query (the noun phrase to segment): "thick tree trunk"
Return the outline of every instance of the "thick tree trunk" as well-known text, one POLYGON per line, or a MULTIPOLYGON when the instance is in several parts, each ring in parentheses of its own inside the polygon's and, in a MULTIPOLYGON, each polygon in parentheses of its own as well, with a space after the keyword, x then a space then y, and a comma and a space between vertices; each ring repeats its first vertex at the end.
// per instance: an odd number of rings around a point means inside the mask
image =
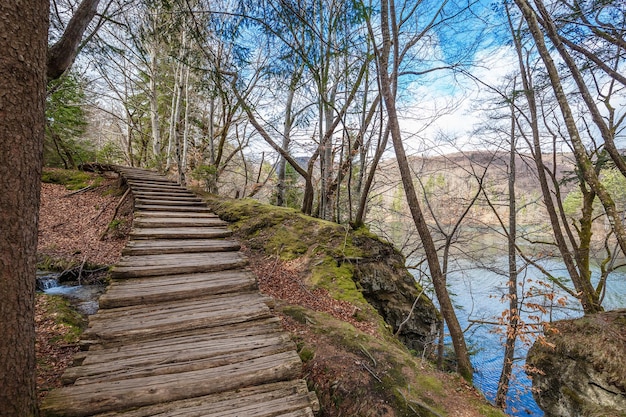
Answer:
POLYGON ((37 234, 44 127, 45 122, 44 109, 46 85, 46 63, 49 3, 41 0, 27 2, 0 1, 0 48, 3 58, 0 67, 0 179, 0 339, 0 413, 4 417, 25 417, 37 415, 37 404, 35 374, 35 351, 34 304, 37 234))

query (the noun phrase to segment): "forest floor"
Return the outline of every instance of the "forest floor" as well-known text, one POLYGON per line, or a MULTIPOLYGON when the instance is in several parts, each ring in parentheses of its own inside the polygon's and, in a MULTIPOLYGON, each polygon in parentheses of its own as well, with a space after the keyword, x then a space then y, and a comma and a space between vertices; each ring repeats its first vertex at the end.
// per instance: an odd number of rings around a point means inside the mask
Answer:
MULTIPOLYGON (((122 192, 117 185, 117 179, 80 173, 70 176, 63 170, 46 170, 44 177, 49 181, 64 183, 42 183, 38 241, 38 269, 62 271, 65 280, 86 283, 100 282, 105 278, 109 266, 116 263, 127 240, 126 236, 132 223, 132 209, 130 198, 126 198, 118 208, 122 192), (68 180, 78 177, 82 180, 73 184, 68 180)), ((79 348, 78 342, 81 330, 86 326, 86 318, 75 311, 69 302, 60 296, 37 293, 35 314, 38 394, 41 400, 50 389, 60 386, 60 376, 71 363, 79 348)))
MULTIPOLYGON (((339 327, 346 325, 375 340, 383 340, 377 323, 357 319, 356 307, 348 302, 335 300, 324 289, 309 289, 304 282, 302 266, 296 261, 288 262, 268 257, 247 248, 245 240, 242 244, 245 253, 250 259, 250 266, 257 276, 261 292, 276 299, 276 310, 296 344, 304 364, 304 375, 310 386, 315 387, 322 404, 321 417, 356 416, 446 415, 457 417, 502 416, 500 412, 490 407, 478 391, 454 374, 437 371, 428 363, 423 361, 415 378, 409 378, 408 393, 390 392, 381 395, 381 385, 392 368, 382 363, 378 351, 372 351, 370 345, 360 344, 347 348, 336 340, 344 337, 332 330, 321 332, 314 329, 334 324, 339 327), (401 411, 392 403, 397 403, 397 397, 411 394, 411 389, 425 391, 427 403, 415 404, 406 403, 406 408, 401 411), (418 413, 413 411, 418 405, 422 410, 418 413)), ((88 180, 92 187, 79 192, 71 191, 62 185, 43 183, 38 252, 42 262, 48 266, 61 266, 66 270, 74 268, 86 269, 115 264, 126 242, 126 236, 132 224, 132 207, 129 197, 123 204, 119 204, 123 191, 117 188, 115 179, 102 180, 95 176, 88 180)), ((78 350, 79 330, 87 322, 57 296, 38 294, 36 309, 38 385, 40 400, 50 389, 60 386, 60 377, 78 350)), ((398 346, 386 346, 379 351, 387 355, 398 346)))

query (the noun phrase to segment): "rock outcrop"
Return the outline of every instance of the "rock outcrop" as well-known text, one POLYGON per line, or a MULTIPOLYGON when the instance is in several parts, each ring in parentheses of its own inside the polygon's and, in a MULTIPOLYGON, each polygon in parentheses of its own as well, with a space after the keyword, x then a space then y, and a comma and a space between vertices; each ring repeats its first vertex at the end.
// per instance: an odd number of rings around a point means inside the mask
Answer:
POLYGON ((534 397, 547 416, 571 417, 582 416, 596 417, 626 416, 626 308, 587 316, 574 320, 561 321, 553 324, 546 332, 546 339, 535 343, 528 353, 527 362, 527 373, 532 377, 534 397))
POLYGON ((440 315, 430 300, 416 285, 415 278, 406 270, 404 256, 390 244, 379 240, 367 240, 363 238, 353 238, 353 243, 364 249, 367 256, 353 262, 354 266, 353 279, 365 298, 379 313, 398 335, 401 341, 409 348, 421 354, 423 350, 431 347, 442 323, 440 315))

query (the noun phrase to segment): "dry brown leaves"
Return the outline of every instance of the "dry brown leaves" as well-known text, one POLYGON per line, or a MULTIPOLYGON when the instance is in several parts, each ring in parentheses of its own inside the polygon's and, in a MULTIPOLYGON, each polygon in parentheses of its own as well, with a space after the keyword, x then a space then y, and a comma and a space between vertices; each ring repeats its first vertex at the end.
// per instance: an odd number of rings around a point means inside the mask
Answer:
POLYGON ((39 222, 39 234, 38 253, 44 254, 56 258, 70 259, 78 263, 85 261, 99 265, 110 265, 116 263, 126 242, 126 238, 121 236, 106 236, 104 240, 100 240, 101 236, 107 229, 112 220, 115 207, 120 199, 120 196, 105 196, 100 192, 110 185, 110 182, 96 189, 72 195, 64 186, 43 183, 41 193, 41 204, 39 222))
POLYGON ((376 326, 370 322, 357 320, 355 317, 360 309, 349 302, 334 299, 324 288, 308 289, 302 280, 303 270, 302 260, 283 261, 275 257, 263 257, 243 247, 242 249, 250 261, 250 266, 256 275, 261 292, 275 299, 281 300, 294 305, 299 305, 313 310, 327 313, 338 319, 349 323, 360 330, 370 335, 376 335, 376 326))

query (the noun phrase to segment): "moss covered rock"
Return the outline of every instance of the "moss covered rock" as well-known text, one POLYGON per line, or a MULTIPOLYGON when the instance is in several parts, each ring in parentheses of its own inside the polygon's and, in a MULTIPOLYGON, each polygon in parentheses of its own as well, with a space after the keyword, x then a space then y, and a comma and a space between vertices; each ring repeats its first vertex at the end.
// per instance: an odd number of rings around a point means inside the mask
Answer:
POLYGON ((587 316, 574 320, 561 321, 553 324, 547 332, 546 340, 536 342, 530 350, 527 357, 528 373, 532 377, 535 399, 548 416, 626 416, 626 308, 587 316))

